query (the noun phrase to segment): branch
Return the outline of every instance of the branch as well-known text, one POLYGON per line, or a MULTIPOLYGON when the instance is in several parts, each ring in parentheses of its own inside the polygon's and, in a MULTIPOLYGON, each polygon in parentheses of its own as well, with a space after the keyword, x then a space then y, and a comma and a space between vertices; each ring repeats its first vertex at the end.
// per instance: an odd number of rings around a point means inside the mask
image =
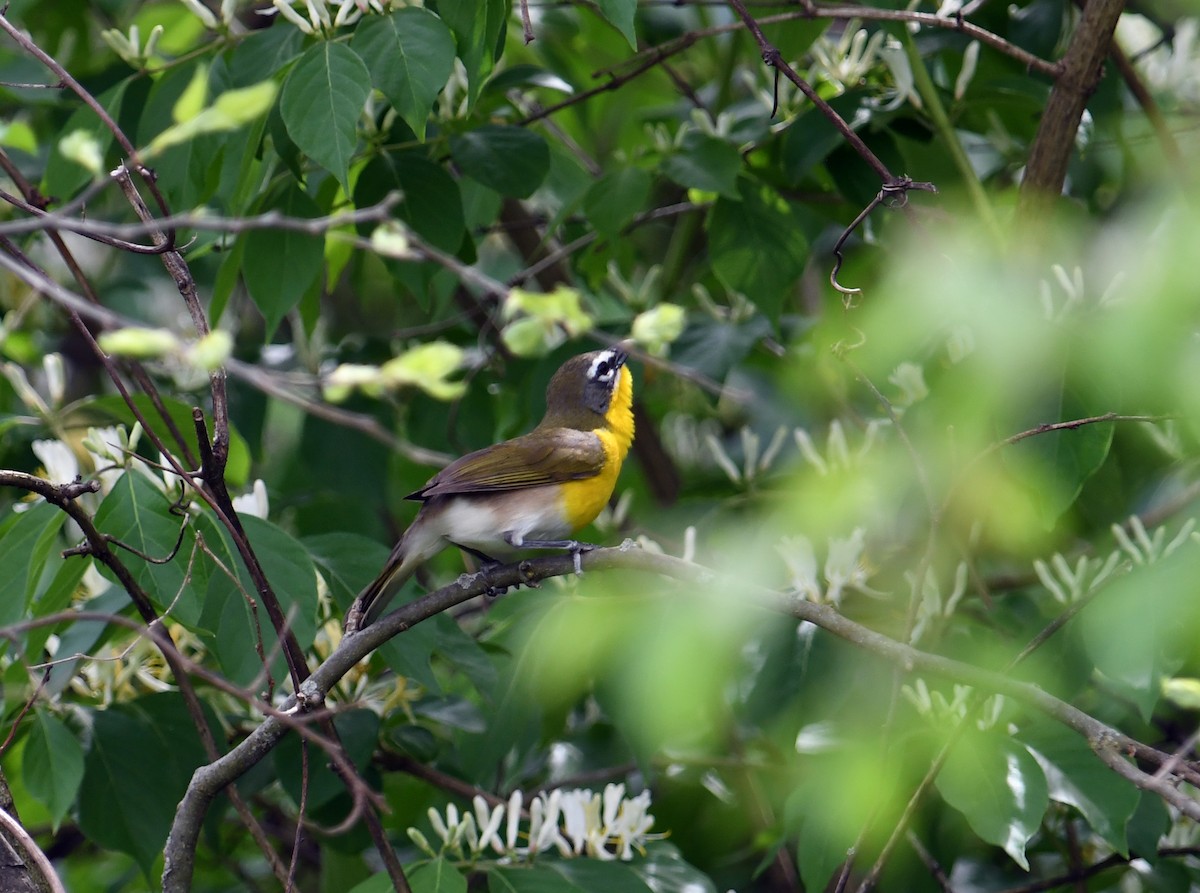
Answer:
POLYGON ((67 893, 49 860, 33 839, 18 821, 4 809, 0 809, 0 826, 5 834, 14 839, 20 844, 26 858, 32 861, 43 880, 46 888, 53 893, 67 893))
MULTIPOLYGON (((391 211, 402 199, 401 193, 393 191, 376 204, 352 211, 310 218, 291 217, 276 210, 249 217, 222 217, 199 211, 195 211, 146 220, 139 223, 120 224, 72 216, 59 211, 47 212, 30 202, 0 192, 0 197, 33 216, 29 218, 0 223, 0 234, 11 235, 49 231, 72 232, 90 239, 110 243, 114 240, 124 241, 161 232, 166 229, 189 229, 230 233, 239 233, 264 229, 288 230, 313 235, 322 235, 332 229, 363 223, 382 223, 391 219, 391 211)), ((153 246, 118 246, 130 250, 135 249, 140 253, 159 254, 171 249, 161 243, 153 246)))
MULTIPOLYGON (((1126 760, 1133 753, 1162 765, 1172 758, 1140 743, 1032 684, 962 662, 917 650, 848 619, 829 606, 810 602, 795 594, 778 592, 724 577, 721 581, 755 607, 809 622, 909 672, 927 673, 1002 695, 1046 715, 1082 735, 1102 761, 1140 788, 1152 791, 1190 817, 1200 822, 1200 803, 1176 790, 1170 777, 1155 778, 1126 760)), ((347 636, 283 707, 290 716, 319 707, 332 688, 353 667, 394 636, 447 609, 498 588, 517 586, 575 572, 573 555, 559 555, 532 559, 462 576, 453 583, 402 606, 364 629, 347 636)), ((189 888, 195 847, 208 807, 218 793, 267 756, 289 728, 278 714, 271 715, 227 755, 197 770, 180 805, 165 849, 164 893, 181 893, 189 888)), ((582 567, 588 571, 621 568, 668 576, 685 582, 713 585, 719 576, 698 564, 644 551, 628 542, 619 547, 599 549, 581 554, 582 567)))
POLYGON ((1061 61, 1061 70, 1040 118, 1039 126, 1030 151, 1020 191, 1019 212, 1027 221, 1044 208, 1049 201, 1061 194, 1083 112, 1101 77, 1103 63, 1109 51, 1117 21, 1125 5, 1124 0, 1089 0, 1083 11, 1070 44, 1061 61))
MULTIPOLYGON (((1028 69, 1050 77, 1057 77, 1062 65, 1044 60, 1015 45, 996 34, 958 17, 945 19, 932 14, 904 10, 878 9, 867 6, 807 4, 803 10, 764 16, 756 21, 761 25, 771 25, 801 19, 826 18, 845 21, 854 19, 911 23, 958 32, 977 40, 1016 60, 1028 69)), ((517 122, 519 126, 524 126, 586 101, 601 93, 613 91, 694 45, 700 40, 745 29, 748 25, 742 20, 688 32, 673 40, 640 52, 623 63, 619 75, 612 68, 594 75, 608 74, 609 79, 604 84, 573 95, 554 105, 540 109, 517 122)), ((671 6, 685 5, 679 0, 668 0, 671 6)))

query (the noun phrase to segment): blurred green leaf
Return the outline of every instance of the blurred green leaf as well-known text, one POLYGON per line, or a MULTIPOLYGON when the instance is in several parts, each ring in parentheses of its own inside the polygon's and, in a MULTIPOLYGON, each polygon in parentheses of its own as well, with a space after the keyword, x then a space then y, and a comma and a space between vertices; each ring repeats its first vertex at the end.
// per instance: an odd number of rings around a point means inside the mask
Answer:
POLYGON ((1025 851, 1026 843, 1037 832, 1049 803, 1047 781, 1037 761, 1022 744, 993 731, 989 733, 969 732, 953 747, 936 782, 937 788, 947 802, 965 815, 973 830, 986 842, 1002 847, 1022 869, 1030 870, 1025 851))
POLYGON ((1117 775, 1102 762, 1078 734, 1060 724, 1042 720, 1024 727, 1018 736, 1032 751, 1045 773, 1051 799, 1076 807, 1095 832, 1101 835, 1117 853, 1127 857, 1126 826, 1139 801, 1139 790, 1129 781, 1117 775))
POLYGON ((1139 791, 1138 803, 1126 826, 1130 854, 1154 864, 1159 860, 1158 852, 1159 842, 1171 826, 1171 817, 1165 804, 1159 796, 1150 791, 1139 791))
POLYGON ((634 24, 634 19, 637 7, 637 0, 598 0, 597 5, 604 18, 620 31, 632 50, 637 51, 637 39, 634 24))
POLYGON ((549 868, 571 884, 591 893, 647 893, 653 889, 634 869, 632 864, 618 861, 603 861, 595 859, 572 859, 549 863, 549 868))
POLYGON ((1196 640, 1192 632, 1200 621, 1200 607, 1194 597, 1194 585, 1200 565, 1193 549, 1184 549, 1153 564, 1136 566, 1134 571, 1107 584, 1077 620, 1089 653, 1098 670, 1121 687, 1124 695, 1133 701, 1144 719, 1148 720, 1162 695, 1161 678, 1172 674, 1188 655, 1196 655, 1196 640))
POLYGON ((445 858, 439 857, 417 867, 408 877, 413 893, 466 893, 468 887, 466 878, 445 858))
POLYGON ((660 842, 648 847, 645 859, 639 858, 630 863, 633 870, 655 893, 717 893, 717 887, 708 876, 684 860, 676 847, 670 844, 660 842))

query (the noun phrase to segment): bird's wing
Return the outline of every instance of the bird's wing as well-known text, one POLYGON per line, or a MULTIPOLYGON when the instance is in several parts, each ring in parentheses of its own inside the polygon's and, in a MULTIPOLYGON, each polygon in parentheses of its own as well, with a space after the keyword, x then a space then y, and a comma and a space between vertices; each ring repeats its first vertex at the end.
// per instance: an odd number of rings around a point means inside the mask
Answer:
POLYGON ((523 436, 473 452, 453 462, 407 498, 424 501, 433 497, 465 493, 478 493, 520 489, 591 477, 601 473, 606 458, 602 443, 595 434, 568 428, 539 429, 523 436))

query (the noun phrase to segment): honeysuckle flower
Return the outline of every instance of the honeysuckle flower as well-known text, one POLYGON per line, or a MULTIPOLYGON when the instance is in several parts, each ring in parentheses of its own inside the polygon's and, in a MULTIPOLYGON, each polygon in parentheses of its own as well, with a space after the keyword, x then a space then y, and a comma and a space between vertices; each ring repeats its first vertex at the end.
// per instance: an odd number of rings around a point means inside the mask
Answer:
POLYGON ((414 827, 408 830, 408 836, 425 853, 435 857, 440 850, 473 861, 489 850, 501 857, 501 861, 528 860, 552 850, 563 858, 586 857, 608 861, 633 859, 635 852, 644 852, 644 843, 663 836, 649 833, 655 818, 649 813, 650 795, 646 790, 631 798, 626 798, 624 784, 609 784, 601 794, 589 789, 557 789, 539 793, 528 801, 528 825, 522 834, 522 808, 527 801, 521 791, 514 791, 505 804, 491 805, 481 796, 473 798, 471 811, 461 814, 452 803, 442 813, 432 807, 427 813, 435 841, 414 827), (503 840, 499 832, 502 825, 506 828, 503 840))
POLYGON ((804 428, 796 428, 793 433, 796 443, 803 457, 820 475, 826 475, 833 471, 848 470, 870 450, 880 429, 885 422, 874 418, 867 424, 862 442, 858 449, 852 453, 849 447, 845 432, 839 420, 835 419, 831 424, 827 438, 825 457, 818 451, 811 437, 804 428))
POLYGON ((265 520, 269 514, 269 498, 264 482, 260 479, 256 479, 253 484, 251 492, 232 499, 233 508, 240 514, 251 515, 265 520))
POLYGON ((814 60, 814 70, 824 80, 830 83, 841 93, 849 87, 859 84, 878 61, 880 49, 887 35, 880 29, 873 34, 859 27, 859 20, 853 19, 847 22, 836 39, 831 38, 828 31, 814 42, 810 50, 814 60))
POLYGON ((865 547, 865 529, 860 527, 855 529, 847 538, 831 538, 825 564, 824 573, 827 582, 826 599, 834 604, 839 603, 843 589, 852 588, 870 594, 874 594, 866 584, 870 573, 863 559, 863 554, 865 547))
POLYGON ((44 478, 55 484, 63 484, 73 482, 80 474, 78 460, 71 448, 60 440, 46 439, 33 441, 31 448, 45 471, 44 478))

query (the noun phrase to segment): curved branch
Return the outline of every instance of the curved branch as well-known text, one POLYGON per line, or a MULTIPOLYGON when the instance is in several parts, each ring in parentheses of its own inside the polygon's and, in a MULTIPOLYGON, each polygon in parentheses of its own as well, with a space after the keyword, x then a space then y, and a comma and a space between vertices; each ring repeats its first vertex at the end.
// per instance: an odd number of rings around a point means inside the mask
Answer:
MULTIPOLYGON (((728 578, 728 585, 757 607, 811 623, 909 672, 923 672, 1003 695, 1048 716, 1083 736, 1103 762, 1138 787, 1155 793, 1193 819, 1200 821, 1200 802, 1176 791, 1171 778, 1150 776, 1126 759, 1132 754, 1164 765, 1172 756, 1153 750, 1034 685, 959 661, 920 651, 843 617, 831 607, 810 602, 795 594, 779 592, 728 578)), ((462 576, 453 583, 401 607, 362 630, 349 634, 311 675, 284 707, 292 715, 320 707, 329 691, 353 667, 394 636, 451 607, 495 589, 529 583, 574 573, 574 555, 558 555, 538 558, 462 576)), ((180 804, 165 849, 164 893, 181 893, 189 889, 195 849, 207 809, 218 793, 267 756, 287 731, 288 724, 274 714, 219 760, 197 769, 180 804)), ((685 582, 711 584, 720 579, 713 571, 688 561, 643 551, 628 541, 621 546, 583 553, 580 557, 584 570, 625 568, 672 577, 685 582)))
POLYGON ((0 809, 0 826, 6 834, 20 843, 26 857, 30 859, 45 882, 45 888, 54 893, 67 893, 49 860, 33 839, 19 822, 4 809, 0 809))

